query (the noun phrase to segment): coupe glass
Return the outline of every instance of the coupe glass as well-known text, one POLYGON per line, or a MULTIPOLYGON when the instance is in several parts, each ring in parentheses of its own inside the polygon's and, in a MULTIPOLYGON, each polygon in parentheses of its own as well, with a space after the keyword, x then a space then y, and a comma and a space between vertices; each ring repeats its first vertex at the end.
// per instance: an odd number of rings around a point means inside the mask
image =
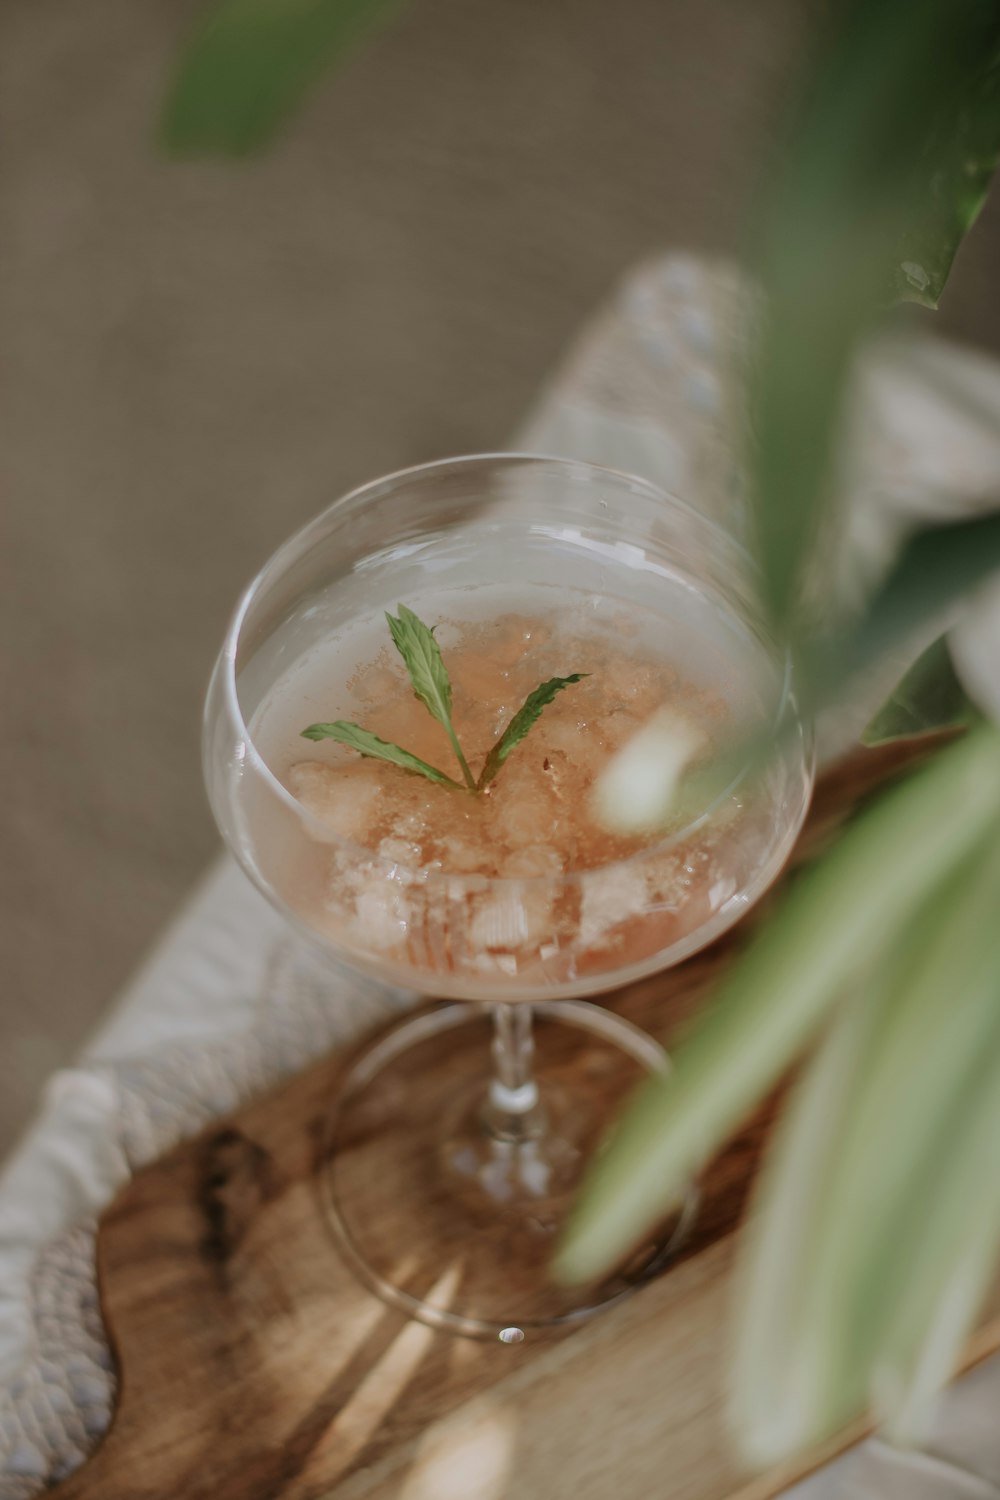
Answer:
POLYGON ((797 710, 788 661, 769 636, 756 600, 752 566, 741 546, 694 510, 638 478, 572 461, 504 454, 455 459, 391 474, 336 501, 276 552, 244 594, 233 616, 208 694, 204 748, 209 800, 227 844, 256 885, 324 950, 335 973, 340 962, 438 1002, 385 1031, 347 1067, 330 1107, 321 1172, 330 1224, 346 1262, 381 1297, 434 1327, 510 1342, 575 1323, 622 1297, 661 1268, 683 1237, 695 1195, 611 1276, 582 1290, 553 1285, 548 1265, 582 1173, 623 1101, 645 1074, 669 1067, 661 1046, 612 1010, 583 1000, 676 964, 728 929, 773 881, 804 819, 811 787, 811 740, 797 710), (268 765, 254 736, 278 684, 296 662, 342 636, 361 617, 426 595, 488 588, 537 589, 555 612, 568 599, 585 605, 591 639, 615 611, 641 610, 660 621, 666 656, 727 701, 734 723, 765 725, 771 748, 669 834, 629 859, 581 871, 518 880, 411 867, 321 829, 268 765))

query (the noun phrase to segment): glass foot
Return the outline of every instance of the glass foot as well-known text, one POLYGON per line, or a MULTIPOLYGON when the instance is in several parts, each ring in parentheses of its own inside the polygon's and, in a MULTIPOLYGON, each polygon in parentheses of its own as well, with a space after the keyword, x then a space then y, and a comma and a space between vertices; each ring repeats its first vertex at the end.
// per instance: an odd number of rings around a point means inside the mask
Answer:
POLYGON ((694 1215, 695 1193, 626 1264, 600 1284, 566 1290, 551 1282, 548 1267, 583 1173, 622 1104, 644 1075, 668 1067, 663 1049, 638 1028, 596 1005, 568 1001, 534 1005, 532 1085, 513 1092, 490 1082, 491 1014, 478 1006, 461 1003, 437 1007, 404 1021, 362 1054, 342 1082, 330 1121, 322 1173, 331 1228, 348 1265, 383 1299, 437 1329, 509 1343, 571 1327, 625 1297, 662 1269, 681 1243, 694 1215))

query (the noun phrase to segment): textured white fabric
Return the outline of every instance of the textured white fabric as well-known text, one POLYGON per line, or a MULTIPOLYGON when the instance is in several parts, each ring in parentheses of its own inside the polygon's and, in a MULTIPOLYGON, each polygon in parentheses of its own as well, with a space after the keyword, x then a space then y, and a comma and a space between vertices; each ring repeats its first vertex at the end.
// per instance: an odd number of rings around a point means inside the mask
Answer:
MULTIPOLYGON (((95 1214, 130 1173, 200 1128, 337 1045, 345 1045, 413 1000, 339 970, 306 941, 273 932, 251 989, 234 988, 209 959, 226 955, 200 902, 178 930, 209 938, 205 948, 180 948, 176 973, 168 961, 159 968, 166 994, 183 973, 192 990, 184 996, 180 1029, 153 1049, 115 1055, 82 1067, 56 1081, 39 1126, 14 1159, 0 1194, 7 1298, 1 1310, 6 1359, 0 1383, 0 1497, 17 1500, 75 1467, 107 1426, 113 1404, 114 1378, 98 1307, 94 1263, 95 1214), (32 1221, 35 1201, 48 1213, 48 1231, 62 1229, 39 1247, 39 1226, 32 1221), (198 999, 219 1017, 225 1030, 209 1036, 198 999)), ((213 876, 200 900, 222 889, 229 899, 225 924, 228 942, 250 946, 259 941, 259 898, 239 872, 229 865, 213 876)), ((141 989, 113 1020, 104 1047, 114 1053, 142 1017, 136 1002, 158 993, 141 989)))
MULTIPOLYGON (((0 1176, 0 1500, 21 1500, 76 1467, 106 1427, 113 1404, 113 1377, 97 1304, 93 1260, 94 1217, 130 1172, 217 1115, 409 1001, 334 969, 285 925, 228 859, 214 865, 74 1068, 52 1078, 37 1121, 0 1176)), ((732 435, 741 418, 741 370, 751 297, 744 278, 731 266, 672 255, 637 270, 586 328, 514 446, 583 458, 641 473, 695 502, 736 531, 741 525, 740 487, 732 435)), ((843 483, 853 502, 840 564, 847 578, 876 567, 907 514, 969 509, 1000 492, 1000 367, 983 357, 918 337, 882 342, 861 364, 855 398, 855 439, 844 448, 843 483)), ((874 1442, 795 1488, 799 1500, 1000 1500, 1000 1445, 994 1415, 1000 1396, 1000 1364, 993 1361, 946 1394, 926 1453, 903 1455, 874 1442)), ((897 660, 825 729, 825 750, 830 755, 857 733, 901 666, 897 660)))

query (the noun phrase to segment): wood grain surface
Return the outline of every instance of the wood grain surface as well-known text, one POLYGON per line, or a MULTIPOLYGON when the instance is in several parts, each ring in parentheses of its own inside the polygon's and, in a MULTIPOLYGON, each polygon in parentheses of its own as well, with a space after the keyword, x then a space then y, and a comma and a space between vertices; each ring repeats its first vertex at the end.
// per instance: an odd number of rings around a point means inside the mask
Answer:
MULTIPOLYGON (((618 1307, 557 1342, 505 1346, 450 1337, 409 1321, 370 1295, 338 1261, 324 1219, 316 1178, 328 1101, 345 1059, 335 1055, 221 1122, 138 1174, 105 1213, 97 1242, 102 1303, 120 1374, 118 1404, 109 1434, 87 1464, 53 1493, 61 1500, 411 1500, 644 1500, 653 1495, 669 1500, 765 1500, 825 1455, 780 1474, 752 1477, 738 1471, 726 1442, 721 1412, 733 1237, 774 1108, 773 1100, 712 1165, 705 1176, 703 1206, 694 1232, 671 1270, 618 1307)), ((683 1026, 747 938, 751 921, 681 967, 611 997, 614 1009, 664 1038, 683 1026)), ((806 856, 828 839, 844 815, 874 784, 925 750, 906 745, 856 758, 822 780, 799 851, 806 856)), ((992 1313, 969 1358, 981 1357, 999 1343, 992 1313)), ((447 1071, 450 1051, 444 1037, 433 1066, 447 1071)), ((405 1225, 386 1224, 386 1234, 405 1234, 405 1225)))

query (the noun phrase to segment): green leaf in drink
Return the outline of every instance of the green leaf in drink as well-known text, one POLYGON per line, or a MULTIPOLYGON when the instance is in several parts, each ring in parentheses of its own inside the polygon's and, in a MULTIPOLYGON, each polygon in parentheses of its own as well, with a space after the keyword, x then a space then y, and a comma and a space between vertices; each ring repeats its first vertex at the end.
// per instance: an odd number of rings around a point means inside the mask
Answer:
POLYGON ((432 629, 405 605, 399 604, 397 617, 385 614, 394 642, 405 664, 416 697, 446 730, 463 774, 464 785, 408 751, 345 719, 311 725, 301 732, 303 737, 316 741, 331 739, 371 758, 378 758, 442 785, 479 794, 491 782, 514 747, 524 739, 544 709, 562 689, 577 682, 589 674, 579 672, 563 678, 553 678, 543 683, 530 694, 490 751, 478 783, 473 776, 452 723, 452 684, 432 629))
POLYGON ((432 630, 424 624, 414 612, 400 603, 397 619, 387 612, 386 617, 394 643, 404 662, 416 697, 445 729, 461 768, 466 785, 471 790, 476 790, 476 783, 459 744, 451 719, 452 691, 450 679, 432 630))
POLYGON ((325 723, 316 723, 302 731, 302 737, 315 741, 330 739, 356 750, 364 757, 378 759, 391 763, 406 771, 421 775, 439 784, 462 789, 461 783, 404 749, 375 735, 371 732, 351 722, 342 720, 325 723))
POLYGON ((529 695, 522 706, 510 721, 488 755, 477 784, 477 790, 483 790, 492 781, 511 752, 527 735, 544 710, 564 688, 580 681, 589 673, 576 673, 562 678, 552 678, 543 683, 529 695))

